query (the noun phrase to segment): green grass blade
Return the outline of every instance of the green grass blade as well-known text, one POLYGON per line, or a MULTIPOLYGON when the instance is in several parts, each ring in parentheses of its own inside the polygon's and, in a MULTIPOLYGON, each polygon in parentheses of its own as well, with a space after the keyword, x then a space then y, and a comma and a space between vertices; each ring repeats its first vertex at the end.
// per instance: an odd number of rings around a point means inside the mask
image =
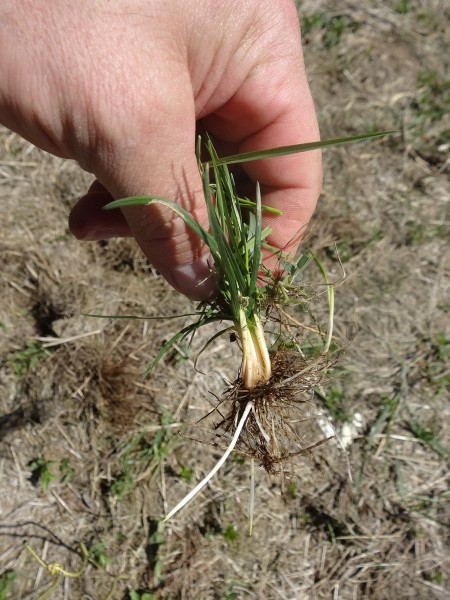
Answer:
MULTIPOLYGON (((239 205, 246 208, 256 208, 256 203, 253 201, 247 198, 238 198, 239 205)), ((262 210, 262 211, 274 214, 281 215, 283 214, 283 211, 279 209, 274 208, 270 206, 262 204, 261 206, 262 210)))
POLYGON ((107 319, 118 319, 141 320, 167 320, 174 319, 191 316, 198 316, 197 313, 184 313, 175 315, 165 316, 164 315, 158 316, 150 316, 128 315, 110 315, 87 313, 81 313, 82 316, 89 317, 107 319))
POLYGON ((251 275, 248 295, 250 299, 255 299, 256 287, 261 260, 261 236, 262 220, 261 197, 259 182, 256 187, 256 200, 255 223, 254 240, 252 258, 252 270, 251 275))
MULTIPOLYGON (((245 253, 245 225, 243 220, 240 206, 237 200, 237 193, 232 176, 226 166, 219 167, 216 165, 217 155, 210 141, 208 147, 211 157, 215 181, 216 200, 215 211, 226 242, 230 249, 235 261, 235 277, 238 270, 240 274, 246 273, 247 263, 245 253)), ((242 289, 243 280, 239 285, 242 289)))
POLYGON ((158 196, 146 195, 139 195, 135 196, 132 196, 116 200, 109 203, 103 207, 103 210, 110 210, 127 206, 140 205, 148 205, 158 201, 164 202, 171 202, 163 197, 158 196))
POLYGON ((175 202, 161 197, 151 196, 133 196, 122 199, 116 200, 103 207, 106 210, 136 205, 142 205, 161 204, 167 206, 181 217, 185 222, 208 246, 213 254, 217 249, 217 245, 214 238, 202 227, 195 220, 190 213, 175 202))
POLYGON ((398 132, 398 130, 389 130, 387 131, 375 132, 331 139, 301 144, 284 146, 263 150, 244 153, 222 157, 217 160, 217 165, 234 164, 274 157, 284 156, 313 150, 336 145, 389 135, 398 132))
POLYGON ((269 235, 271 234, 272 230, 272 228, 268 226, 261 231, 261 242, 269 235))
POLYGON ((221 258, 221 267, 222 279, 225 285, 229 287, 230 294, 230 298, 229 298, 233 315, 237 314, 239 305, 238 304, 238 299, 240 291, 245 287, 240 270, 238 266, 236 258, 233 254, 228 244, 218 223, 216 215, 212 217, 211 227, 214 235, 217 236, 217 241, 221 258))
POLYGON ((198 328, 221 319, 219 316, 213 316, 209 317, 203 317, 180 330, 162 347, 158 354, 144 373, 143 377, 146 378, 167 352, 180 340, 181 341, 191 334, 195 334, 198 328))
POLYGON ((309 254, 303 254, 305 255, 300 255, 297 259, 291 262, 287 261, 282 258, 280 260, 281 265, 286 272, 287 276, 285 280, 288 285, 297 284, 300 282, 303 277, 303 272, 313 259, 313 257, 309 254))
POLYGON ((228 299, 233 316, 238 315, 239 305, 239 291, 246 287, 238 264, 237 259, 229 245, 226 235, 222 227, 217 214, 217 204, 223 200, 220 185, 218 187, 216 194, 216 206, 214 206, 209 181, 209 169, 206 168, 203 175, 203 185, 211 232, 217 247, 217 254, 214 258, 216 267, 223 283, 222 292, 228 292, 224 287, 229 287, 229 295, 228 299))
POLYGON ((190 324, 175 334, 160 350, 155 358, 149 366, 144 373, 143 378, 146 378, 163 357, 173 346, 178 340, 183 339, 193 330, 194 325, 190 324))

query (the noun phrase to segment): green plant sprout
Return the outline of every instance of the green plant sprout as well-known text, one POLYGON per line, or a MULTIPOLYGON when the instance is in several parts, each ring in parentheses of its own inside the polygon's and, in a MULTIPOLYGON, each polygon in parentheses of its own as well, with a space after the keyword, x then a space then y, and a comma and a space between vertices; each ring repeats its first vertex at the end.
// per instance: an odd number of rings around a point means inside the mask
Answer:
POLYGON ((24 348, 16 352, 9 355, 7 360, 12 367, 15 376, 19 378, 23 376, 30 371, 32 371, 39 362, 50 356, 51 352, 43 347, 41 342, 34 340, 26 340, 24 348))
POLYGON ((60 478, 61 483, 66 484, 70 482, 73 478, 75 474, 74 470, 70 463, 70 458, 66 457, 60 460, 59 466, 59 470, 60 478))
POLYGON ((50 483, 58 477, 51 471, 51 466, 54 465, 54 461, 49 460, 44 457, 40 457, 33 461, 29 464, 32 474, 32 478, 36 480, 40 485, 43 491, 47 491, 50 483))
MULTIPOLYGON (((225 453, 208 475, 166 516, 165 522, 191 500, 208 482, 224 463, 236 445, 243 431, 250 432, 264 450, 263 456, 252 440, 247 441, 250 456, 258 458, 268 471, 293 454, 281 450, 275 434, 275 421, 287 432, 280 414, 286 415, 286 394, 292 399, 301 374, 312 369, 308 366, 299 371, 298 365, 286 354, 278 357, 275 375, 272 363, 277 354, 269 352, 265 335, 263 315, 277 314, 276 322, 282 322, 282 308, 300 301, 299 284, 304 270, 311 261, 311 255, 302 255, 293 261, 283 252, 270 246, 266 241, 271 229, 262 227, 262 211, 281 212, 262 204, 260 188, 256 183, 255 201, 240 196, 228 165, 278 156, 282 156, 389 134, 385 131, 271 149, 219 158, 209 137, 203 141, 209 157, 208 162, 201 162, 202 141, 199 137, 197 148, 198 162, 209 221, 209 229, 202 228, 187 211, 171 200, 156 196, 136 196, 115 201, 105 206, 107 210, 129 206, 158 204, 168 207, 176 213, 208 247, 211 255, 210 276, 215 283, 217 294, 213 299, 200 303, 196 313, 196 320, 176 333, 162 348, 145 373, 147 375, 173 346, 193 337, 200 327, 213 322, 231 322, 242 349, 240 376, 227 398, 232 401, 233 408, 228 418, 224 420, 225 430, 234 432, 225 453), (266 268, 262 261, 263 249, 277 256, 284 273, 279 275, 266 268), (267 401, 276 387, 278 400, 284 396, 284 402, 267 401), (272 404, 279 413, 268 416, 272 404)), ((329 351, 332 338, 334 303, 334 289, 323 266, 317 258, 312 255, 322 274, 328 295, 329 321, 322 351, 325 356, 329 351)), ((220 335, 230 331, 229 326, 212 336, 202 351, 220 335)), ((308 375, 310 382, 315 378, 308 375)))
POLYGON ((13 592, 14 582, 17 576, 16 570, 9 569, 4 572, 0 574, 0 600, 7 600, 8 596, 13 592))
POLYGON ((169 416, 162 416, 161 427, 155 434, 151 440, 147 438, 147 429, 133 435, 132 439, 119 447, 118 451, 121 466, 120 470, 114 477, 108 492, 116 501, 122 500, 126 495, 132 491, 138 482, 147 478, 152 482, 160 471, 168 454, 176 446, 176 441, 171 432, 170 426, 171 420, 169 416))
POLYGON ((144 592, 130 591, 129 594, 129 600, 154 600, 154 595, 150 593, 144 592))
POLYGON ((57 463, 52 460, 48 460, 44 455, 28 463, 31 471, 31 480, 33 484, 39 484, 43 491, 47 491, 51 482, 59 479, 60 483, 65 484, 69 483, 73 479, 75 472, 70 463, 70 459, 66 457, 59 462, 59 475, 53 472, 52 467, 57 463))
MULTIPOLYGON (((271 247, 264 241, 271 232, 270 228, 262 229, 262 210, 280 214, 281 211, 262 205, 259 185, 256 186, 256 202, 240 197, 227 165, 241 163, 271 157, 282 156, 389 134, 390 130, 386 131, 245 153, 219 158, 210 139, 206 138, 206 148, 211 159, 205 164, 200 161, 201 141, 199 137, 197 153, 209 221, 209 232, 200 226, 187 211, 171 200, 156 196, 135 196, 114 201, 105 206, 106 210, 135 205, 161 204, 170 208, 199 236, 208 247, 212 256, 211 275, 217 283, 217 297, 207 303, 201 303, 199 319, 174 335, 158 354, 147 370, 146 375, 153 369, 174 344, 183 341, 203 326, 215 321, 232 321, 241 342, 243 357, 241 376, 247 389, 270 379, 271 372, 270 359, 260 315, 262 309, 276 291, 288 304, 293 285, 308 263, 308 257, 302 256, 294 262, 288 262, 288 257, 281 251, 271 247), (281 280, 262 265, 262 247, 279 256, 280 262, 286 272, 286 277, 281 280), (244 219, 243 208, 250 209, 248 221, 244 219), (211 168, 214 176, 212 183, 210 176, 211 168)), ((327 282, 326 273, 322 266, 318 263, 327 282)))

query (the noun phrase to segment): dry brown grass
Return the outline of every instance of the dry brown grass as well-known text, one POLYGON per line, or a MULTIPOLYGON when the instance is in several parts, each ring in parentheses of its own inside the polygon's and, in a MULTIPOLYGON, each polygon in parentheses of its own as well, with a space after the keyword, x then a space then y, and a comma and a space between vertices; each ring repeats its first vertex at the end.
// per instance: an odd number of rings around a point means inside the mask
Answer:
MULTIPOLYGON (((353 480, 349 479, 346 458, 334 440, 294 459, 293 474, 282 495, 280 479, 257 471, 254 536, 247 538, 248 461, 231 460, 195 502, 162 529, 160 519, 192 486, 186 479, 199 480, 212 466, 222 450, 190 440, 201 435, 199 426, 184 428, 182 422, 195 423, 211 409, 210 390, 218 394, 234 376, 237 357, 225 338, 198 361, 202 374, 194 370, 195 349, 186 359, 181 348, 145 382, 140 378, 150 359, 179 325, 172 321, 102 321, 79 316, 81 312, 169 314, 186 311, 190 305, 156 277, 131 242, 125 241, 79 244, 66 233, 67 211, 89 182, 75 165, 45 155, 6 130, 0 136, 0 195, 2 219, 0 321, 0 574, 12 568, 17 574, 11 598, 37 600, 52 579, 21 546, 25 539, 48 561, 57 560, 73 571, 82 563, 78 543, 101 544, 111 560, 102 570, 90 565, 79 579, 65 579, 52 599, 105 599, 115 575, 126 574, 129 580, 118 584, 112 598, 128 599, 130 590, 148 591, 162 599, 305 599, 380 600, 449 598, 448 503, 449 376, 448 365, 450 270, 448 250, 449 144, 448 64, 449 12, 444 1, 341 2, 303 1, 305 54, 324 138, 371 129, 405 128, 402 136, 330 150, 325 153, 325 187, 311 230, 310 242, 336 280, 342 273, 333 244, 337 246, 348 277, 337 289, 336 327, 341 339, 351 340, 329 385, 328 402, 338 433, 344 433, 341 419, 362 416, 347 451, 353 480), (45 491, 31 476, 31 462, 45 456, 55 477, 45 491), (68 457, 74 473, 65 482, 58 467, 68 457)), ((323 435, 315 419, 305 447, 323 435)), ((326 298, 318 296, 317 315, 326 314, 326 298)), ((223 447, 225 440, 210 433, 203 438, 223 447)), ((317 395, 314 410, 326 410, 317 395)))

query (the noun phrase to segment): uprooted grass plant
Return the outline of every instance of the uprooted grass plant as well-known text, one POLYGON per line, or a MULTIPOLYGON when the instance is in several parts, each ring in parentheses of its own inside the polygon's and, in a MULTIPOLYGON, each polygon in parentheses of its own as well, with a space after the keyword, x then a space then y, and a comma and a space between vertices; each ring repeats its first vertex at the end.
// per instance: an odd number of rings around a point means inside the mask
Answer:
POLYGON ((329 352, 332 340, 334 301, 334 289, 322 264, 311 252, 303 254, 293 260, 282 251, 270 246, 267 241, 271 229, 262 227, 262 215, 264 211, 275 213, 281 212, 263 204, 258 183, 254 200, 241 196, 228 165, 311 150, 318 148, 387 134, 387 131, 286 147, 219 158, 210 139, 204 141, 209 160, 201 163, 202 140, 198 144, 197 155, 209 220, 208 230, 200 226, 187 211, 171 200, 154 196, 137 196, 112 202, 105 208, 110 209, 134 205, 162 204, 177 213, 208 247, 211 255, 210 275, 218 289, 215 297, 199 304, 193 322, 179 331, 165 344, 147 370, 147 375, 173 346, 191 339, 199 328, 213 322, 226 322, 231 324, 211 337, 203 350, 219 336, 233 330, 242 349, 242 362, 239 374, 219 400, 221 420, 217 427, 231 438, 224 454, 207 476, 166 516, 166 521, 190 501, 208 482, 221 467, 235 447, 251 459, 250 524, 252 519, 254 495, 254 460, 258 461, 268 472, 281 473, 287 460, 310 449, 305 447, 296 430, 295 407, 307 401, 309 394, 321 381, 330 363, 329 352), (288 308, 294 304, 306 304, 306 295, 301 285, 304 269, 314 261, 321 271, 328 299, 329 317, 325 331, 304 325, 288 313, 288 308), (300 330, 307 330, 317 335, 316 351, 306 348, 296 333, 300 330), (262 262, 263 251, 278 257, 279 272, 270 271, 262 262))

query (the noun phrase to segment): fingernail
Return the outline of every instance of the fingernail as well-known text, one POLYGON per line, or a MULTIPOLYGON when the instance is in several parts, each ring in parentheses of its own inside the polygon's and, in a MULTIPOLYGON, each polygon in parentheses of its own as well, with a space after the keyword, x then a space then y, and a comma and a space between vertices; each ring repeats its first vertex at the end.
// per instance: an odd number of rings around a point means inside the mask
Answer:
POLYGON ((211 269, 213 265, 212 259, 210 255, 206 255, 189 264, 180 265, 163 274, 166 280, 178 291, 182 293, 192 300, 198 301, 202 300, 206 300, 214 296, 218 290, 211 269))

